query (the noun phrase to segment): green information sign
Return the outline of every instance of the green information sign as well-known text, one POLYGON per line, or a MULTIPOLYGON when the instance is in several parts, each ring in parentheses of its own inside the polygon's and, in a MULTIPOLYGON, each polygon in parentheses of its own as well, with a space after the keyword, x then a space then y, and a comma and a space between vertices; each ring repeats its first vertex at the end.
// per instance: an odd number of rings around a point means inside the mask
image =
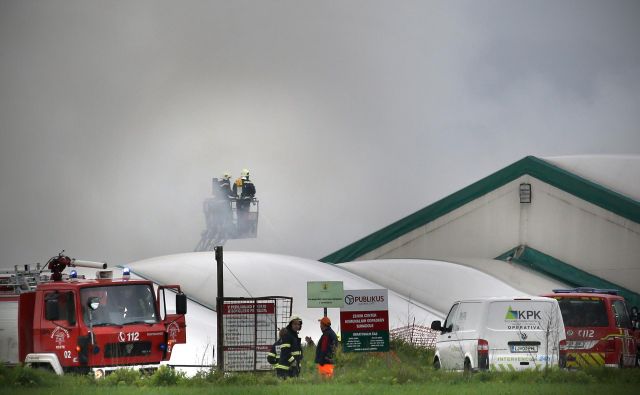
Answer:
POLYGON ((343 281, 311 281, 307 283, 307 308, 341 308, 344 304, 344 298, 343 281))
POLYGON ((343 352, 389 352, 389 329, 388 306, 388 289, 369 289, 367 290, 345 290, 345 304, 340 313, 340 326, 342 334, 343 352))
POLYGON ((385 331, 357 332, 347 332, 343 333, 342 337, 343 351, 348 352, 384 352, 389 351, 389 330, 385 331))

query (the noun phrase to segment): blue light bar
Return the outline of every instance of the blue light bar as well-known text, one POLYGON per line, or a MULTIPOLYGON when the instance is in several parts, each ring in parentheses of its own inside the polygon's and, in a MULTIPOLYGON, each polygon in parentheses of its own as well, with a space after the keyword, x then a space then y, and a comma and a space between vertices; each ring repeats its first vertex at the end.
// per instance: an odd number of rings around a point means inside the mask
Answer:
POLYGON ((77 278, 77 271, 75 270, 71 270, 70 273, 70 278, 74 278, 73 279, 77 278))

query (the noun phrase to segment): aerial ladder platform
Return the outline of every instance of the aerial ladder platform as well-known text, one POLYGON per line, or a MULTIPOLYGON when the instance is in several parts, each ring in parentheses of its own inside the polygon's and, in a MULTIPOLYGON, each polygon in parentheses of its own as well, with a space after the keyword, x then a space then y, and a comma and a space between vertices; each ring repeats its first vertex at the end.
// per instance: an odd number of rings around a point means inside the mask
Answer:
POLYGON ((238 203, 244 199, 236 198, 230 198, 222 193, 218 178, 212 178, 212 196, 204 199, 203 206, 203 210, 206 228, 201 232, 201 237, 194 251, 198 252, 203 251, 213 251, 216 246, 221 246, 225 244, 227 240, 236 239, 257 238, 259 207, 259 200, 255 198, 247 199, 243 202, 244 209, 238 209, 238 203))

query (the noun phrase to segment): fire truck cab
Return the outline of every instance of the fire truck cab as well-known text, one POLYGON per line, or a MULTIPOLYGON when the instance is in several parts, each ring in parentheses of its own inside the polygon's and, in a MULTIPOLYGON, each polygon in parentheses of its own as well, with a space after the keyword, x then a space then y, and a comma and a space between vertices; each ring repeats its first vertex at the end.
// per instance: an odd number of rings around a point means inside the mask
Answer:
POLYGON ((542 295, 554 298, 558 301, 562 314, 566 332, 567 346, 567 368, 578 368, 591 366, 624 367, 632 367, 637 365, 640 352, 640 330, 633 328, 625 300, 616 290, 588 288, 576 288, 574 289, 555 289, 552 294, 542 295))
POLYGON ((56 276, 56 280, 38 278, 32 289, 14 288, 14 295, 6 293, 0 298, 3 318, 2 324, 9 327, 12 322, 15 328, 6 328, 5 334, 15 333, 17 338, 6 340, 17 344, 18 355, 5 357, 9 363, 24 363, 32 366, 49 368, 59 374, 70 372, 86 373, 93 371, 98 377, 120 367, 125 366, 148 370, 154 370, 160 362, 169 360, 174 344, 186 343, 186 296, 182 293, 179 285, 160 286, 154 293, 154 284, 147 280, 134 280, 125 274, 122 278, 113 279, 109 271, 98 271, 96 279, 85 279, 72 276, 56 276), (176 292, 175 312, 167 312, 167 306, 163 303, 166 289, 176 292), (6 315, 17 310, 17 315, 11 321, 6 315))

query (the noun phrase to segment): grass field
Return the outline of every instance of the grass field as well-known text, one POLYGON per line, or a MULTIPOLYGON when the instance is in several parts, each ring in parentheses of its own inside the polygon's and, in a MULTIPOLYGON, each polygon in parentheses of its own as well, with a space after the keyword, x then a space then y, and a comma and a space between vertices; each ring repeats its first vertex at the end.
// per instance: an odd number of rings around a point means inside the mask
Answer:
POLYGON ((427 394, 431 395, 446 394, 489 394, 493 395, 506 394, 548 394, 579 395, 600 393, 609 395, 620 394, 638 394, 638 384, 623 384, 619 385, 601 384, 569 384, 541 383, 533 385, 522 383, 499 383, 417 384, 392 385, 378 384, 299 384, 287 383, 273 386, 240 386, 236 385, 218 386, 213 385, 196 387, 183 387, 183 386, 143 388, 131 386, 104 387, 100 388, 90 387, 54 388, 8 388, 0 389, 0 393, 20 395, 62 395, 90 394, 95 395, 165 395, 173 394, 190 395, 291 395, 299 394, 312 395, 410 395, 427 394))
POLYGON ((395 394, 577 394, 602 393, 606 395, 640 393, 640 369, 593 369, 578 371, 565 371, 557 369, 519 372, 484 372, 467 375, 457 372, 434 371, 431 367, 432 351, 418 348, 399 342, 391 342, 391 353, 354 353, 337 355, 335 377, 330 381, 323 380, 315 373, 312 359, 313 349, 305 350, 305 358, 300 378, 283 381, 276 379, 272 372, 221 374, 203 371, 192 378, 164 366, 151 376, 142 376, 136 371, 122 369, 100 380, 87 376, 70 375, 60 376, 44 371, 20 367, 10 369, 0 365, 0 394, 22 395, 53 394, 90 394, 94 395, 109 394, 137 395, 148 394, 174 394, 277 395, 302 394, 306 395, 395 394))

